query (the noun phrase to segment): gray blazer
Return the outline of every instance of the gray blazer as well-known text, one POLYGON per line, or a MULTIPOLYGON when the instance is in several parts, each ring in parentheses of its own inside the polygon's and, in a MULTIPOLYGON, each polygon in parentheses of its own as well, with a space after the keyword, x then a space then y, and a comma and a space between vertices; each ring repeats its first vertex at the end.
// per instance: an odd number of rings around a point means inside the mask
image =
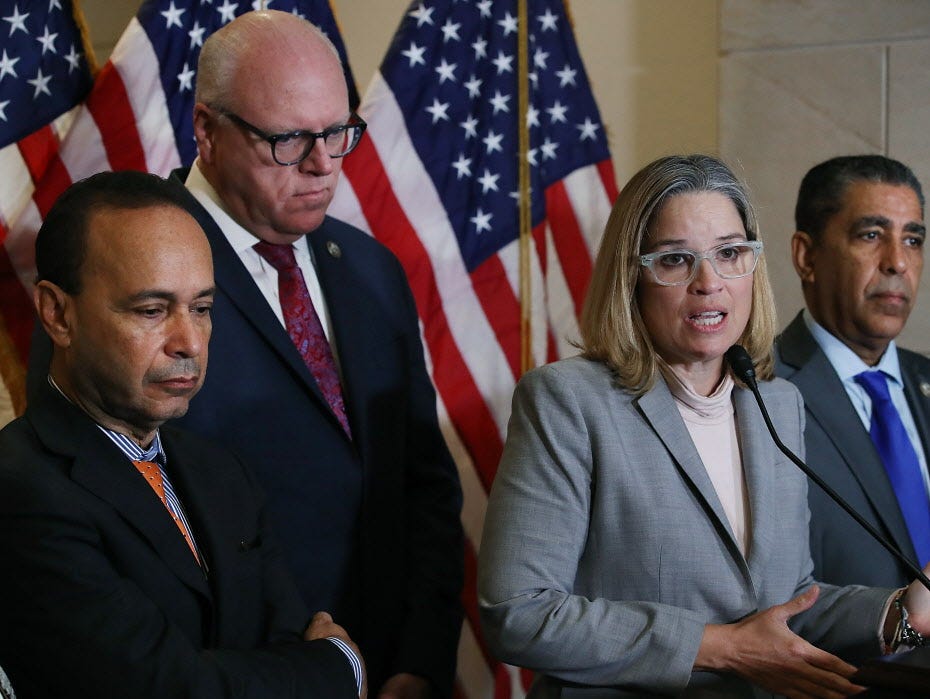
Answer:
MULTIPOLYGON (((903 517, 884 467, 869 435, 852 405, 836 372, 798 314, 778 339, 776 373, 796 385, 804 399, 806 411, 805 441, 808 464, 863 516, 914 562, 916 558, 903 517)), ((808 492, 811 515, 811 551, 817 579, 837 584, 860 584, 896 587, 907 584, 913 577, 897 560, 876 542, 815 485, 808 492)), ((921 385, 930 393, 930 360, 899 347, 898 352, 906 397, 921 438, 925 453, 930 457, 930 398, 922 392, 921 385)))
MULTIPOLYGON (((794 597, 812 584, 805 477, 775 449, 750 392, 735 388, 733 398, 752 515, 751 547, 747 561, 741 554, 714 489, 666 384, 662 381, 639 399, 616 386, 604 364, 576 357, 529 372, 517 386, 505 450, 490 496, 479 560, 478 587, 481 616, 489 645, 498 658, 542 673, 530 697, 648 697, 656 693, 687 697, 768 697, 737 677, 691 672, 706 623, 729 623, 794 597)), ((816 606, 793 620, 794 629, 816 644, 850 658, 878 655, 877 629, 888 590, 824 587, 816 606)), ((802 452, 803 405, 795 388, 777 379, 760 387, 785 444, 802 452)))

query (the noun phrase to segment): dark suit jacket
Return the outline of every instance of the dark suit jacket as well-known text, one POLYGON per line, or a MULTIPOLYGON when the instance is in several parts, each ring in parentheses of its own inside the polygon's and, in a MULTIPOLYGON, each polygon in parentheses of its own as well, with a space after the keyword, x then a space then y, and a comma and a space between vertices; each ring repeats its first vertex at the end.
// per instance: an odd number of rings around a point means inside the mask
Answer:
POLYGON ((224 439, 248 460, 267 494, 271 519, 310 610, 329 609, 359 644, 367 662, 372 695, 386 677, 401 671, 427 676, 443 696, 451 693, 461 616, 459 597, 462 585, 461 493, 456 470, 437 425, 435 394, 425 368, 415 305, 401 265, 385 247, 355 228, 328 217, 308 238, 330 315, 353 440, 347 438, 285 330, 238 257, 207 211, 192 196, 190 209, 204 229, 212 247, 217 288, 207 379, 181 424, 197 432, 224 439))
MULTIPOLYGON (((778 338, 776 373, 798 386, 804 399, 807 418, 805 435, 807 463, 864 517, 916 564, 916 556, 894 493, 879 456, 832 365, 809 332, 800 313, 778 338)), ((808 490, 811 513, 811 551, 815 566, 815 579, 840 585, 861 584, 872 586, 895 587, 907 584, 914 577, 815 484, 808 490)), ((930 381, 930 361, 918 354, 897 348, 906 397, 922 440, 925 453, 930 454, 930 400, 918 387, 930 381)))
POLYGON ((26 414, 0 432, 0 557, 6 569, 0 579, 0 659, 21 699, 36 697, 149 697, 254 698, 355 696, 354 678, 346 657, 329 641, 302 642, 301 635, 309 618, 272 538, 256 484, 240 462, 228 453, 180 431, 164 427, 162 434, 170 478, 185 508, 209 574, 200 569, 166 510, 126 458, 84 413, 48 386, 32 393, 26 414))

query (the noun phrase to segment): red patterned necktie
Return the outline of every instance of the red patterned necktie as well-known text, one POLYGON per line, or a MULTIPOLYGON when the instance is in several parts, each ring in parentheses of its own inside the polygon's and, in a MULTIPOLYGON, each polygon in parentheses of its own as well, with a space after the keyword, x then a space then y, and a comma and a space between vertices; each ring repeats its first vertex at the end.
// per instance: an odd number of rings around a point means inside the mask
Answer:
POLYGON ((185 540, 199 565, 200 562, 199 557, 190 535, 184 523, 177 514, 175 514, 169 506, 164 486, 163 478, 158 464, 150 461, 132 460, 134 465, 159 498, 172 518, 185 540))
POLYGON ((351 438, 351 432, 347 418, 341 386, 332 351, 317 313, 314 308, 302 273, 296 261, 293 246, 288 244, 278 245, 261 241, 253 246, 256 252, 277 270, 278 278, 279 297, 288 333, 347 435, 351 438))

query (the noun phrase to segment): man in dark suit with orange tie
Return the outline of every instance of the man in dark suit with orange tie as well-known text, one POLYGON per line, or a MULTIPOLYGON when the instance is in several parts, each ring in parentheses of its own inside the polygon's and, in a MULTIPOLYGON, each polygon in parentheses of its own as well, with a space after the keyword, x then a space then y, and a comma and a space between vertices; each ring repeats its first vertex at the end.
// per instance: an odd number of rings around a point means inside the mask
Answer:
POLYGON ((6 569, 0 579, 0 661, 21 698, 202 698, 355 697, 362 693, 362 668, 353 643, 325 612, 311 618, 290 576, 269 527, 266 509, 253 476, 232 452, 162 423, 183 414, 204 380, 215 290, 209 244, 195 220, 184 210, 184 189, 150 174, 104 173, 75 184, 53 206, 37 236, 35 307, 54 348, 46 381, 35 384, 26 413, 0 432, 0 557, 6 569))

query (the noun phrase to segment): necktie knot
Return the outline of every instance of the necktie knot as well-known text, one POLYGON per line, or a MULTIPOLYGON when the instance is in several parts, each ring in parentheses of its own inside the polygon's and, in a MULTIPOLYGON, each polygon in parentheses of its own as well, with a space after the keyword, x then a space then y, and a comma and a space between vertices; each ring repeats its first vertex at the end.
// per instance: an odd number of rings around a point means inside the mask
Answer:
POLYGON ((855 376, 854 380, 861 385, 868 394, 873 403, 883 403, 891 401, 890 393, 888 388, 886 376, 883 371, 865 371, 855 376))
POLYGON ((297 264, 293 246, 289 244, 275 244, 264 241, 260 241, 252 247, 255 251, 273 267, 279 272, 296 268, 297 264))

